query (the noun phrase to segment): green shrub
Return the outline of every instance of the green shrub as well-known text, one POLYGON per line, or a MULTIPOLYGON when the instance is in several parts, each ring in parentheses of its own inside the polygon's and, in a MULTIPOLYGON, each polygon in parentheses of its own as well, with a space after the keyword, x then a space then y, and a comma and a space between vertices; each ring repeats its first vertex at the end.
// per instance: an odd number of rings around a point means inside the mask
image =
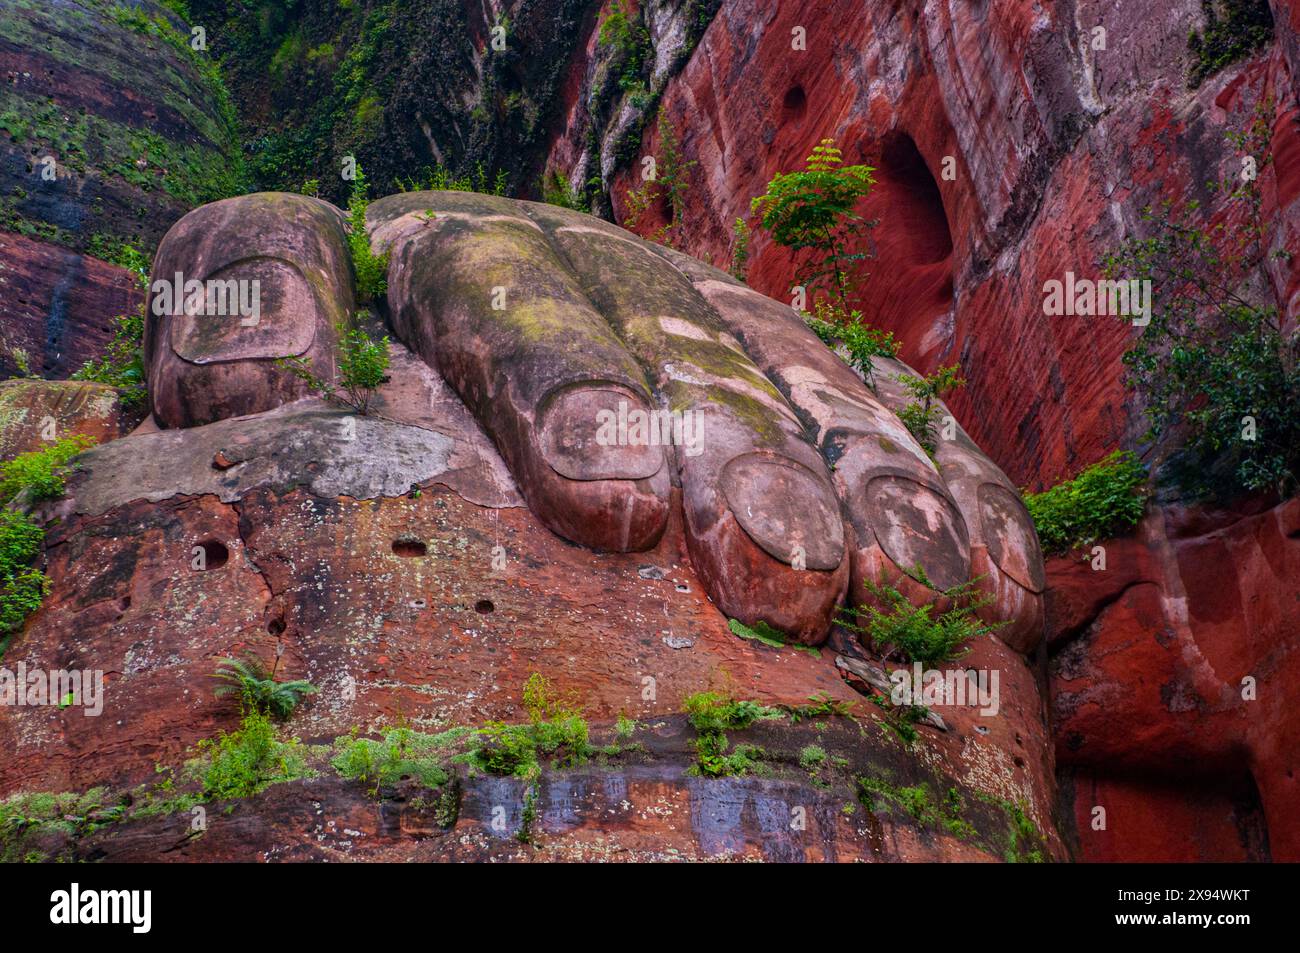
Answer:
MULTIPOLYGON (((962 647, 975 638, 991 633, 1003 624, 987 625, 978 618, 977 611, 992 602, 992 597, 979 594, 977 578, 941 592, 929 602, 920 606, 915 605, 894 585, 873 583, 869 580, 864 584, 875 601, 848 609, 841 609, 839 621, 842 626, 865 637, 885 656, 900 655, 905 661, 933 664, 959 659, 969 650, 962 647), (939 613, 940 603, 947 603, 949 608, 939 613)), ((926 586, 933 587, 919 567, 909 575, 926 586)))
POLYGON ((1017 803, 982 792, 976 792, 977 799, 1003 811, 1007 820, 1007 838, 1003 856, 1006 863, 1044 863, 1049 859, 1046 848, 1046 840, 1028 814, 1023 802, 1017 803))
POLYGON ((666 222, 654 232, 646 236, 649 240, 674 248, 678 243, 686 193, 689 187, 687 173, 696 164, 695 160, 684 160, 678 139, 667 114, 660 111, 657 126, 659 139, 654 178, 645 180, 640 188, 629 190, 625 196, 627 206, 623 224, 631 230, 637 228, 647 211, 662 201, 667 204, 666 222))
MULTIPOLYGON (((493 175, 488 173, 483 163, 479 161, 472 171, 457 175, 441 164, 426 168, 421 175, 410 177, 398 183, 402 192, 429 191, 471 192, 499 196, 505 196, 509 174, 502 168, 493 175)), ((558 180, 552 180, 552 188, 559 189, 558 181, 567 186, 567 180, 560 174, 558 180)), ((546 198, 548 203, 560 205, 564 203, 546 198)), ((567 205, 563 207, 577 208, 577 205, 567 205)))
POLYGON ((568 178, 562 171, 552 170, 545 173, 541 185, 542 201, 548 204, 583 212, 590 212, 590 205, 586 196, 574 190, 568 178))
POLYGON ((405 779, 411 779, 426 787, 436 788, 446 783, 449 777, 444 763, 454 742, 470 734, 470 729, 457 729, 437 735, 422 734, 405 727, 389 729, 379 741, 351 736, 337 741, 331 764, 343 777, 373 785, 376 794, 381 787, 391 786, 405 779))
POLYGON ((1132 528, 1142 517, 1146 503, 1146 468, 1128 451, 1115 451, 1100 462, 1087 467, 1076 478, 1061 483, 1041 493, 1025 493, 1024 500, 1046 553, 1061 553, 1073 548, 1085 547, 1098 540, 1112 538, 1132 528))
MULTIPOLYGON (((1178 207, 1168 204, 1144 212, 1148 236, 1127 241, 1102 262, 1108 278, 1151 281, 1150 322, 1124 357, 1127 385, 1138 395, 1150 427, 1145 438, 1177 449, 1163 469, 1187 494, 1229 500, 1245 492, 1272 491, 1285 498, 1300 485, 1300 361, 1300 333, 1287 328, 1267 289, 1272 227, 1264 215, 1260 181, 1272 160, 1271 138, 1277 107, 1266 99, 1246 130, 1229 134, 1228 139, 1254 166, 1255 176, 1244 175, 1247 167, 1232 162, 1229 176, 1206 187, 1224 198, 1210 225, 1195 200, 1178 207)), ((1292 252, 1279 248, 1277 257, 1290 258, 1292 252)))
POLYGON ((57 498, 65 492, 67 475, 74 467, 71 462, 74 457, 95 444, 94 439, 85 435, 74 435, 59 440, 40 450, 26 452, 0 464, 0 504, 9 502, 24 490, 29 491, 31 501, 36 502, 57 498))
POLYGON ((743 730, 759 720, 783 718, 782 712, 751 700, 739 700, 718 692, 704 691, 689 695, 683 702, 683 710, 698 736, 695 744, 697 757, 692 772, 707 777, 717 777, 748 774, 758 767, 763 757, 762 749, 751 745, 739 745, 729 752, 729 742, 725 732, 729 730, 743 730))
POLYGON ((43 550, 45 531, 26 514, 4 507, 26 490, 29 503, 56 498, 64 493, 67 473, 72 469, 72 458, 93 444, 93 439, 82 434, 60 440, 40 450, 23 453, 0 465, 0 655, 12 636, 18 632, 29 615, 39 609, 49 590, 49 580, 34 564, 43 550))
POLYGON ((881 710, 884 727, 893 733, 905 747, 910 748, 919 739, 919 733, 915 726, 930 712, 927 707, 919 705, 895 705, 892 699, 882 694, 877 693, 871 696, 871 701, 881 710))
POLYGON ((642 75, 646 62, 653 52, 649 31, 642 20, 640 10, 634 10, 629 0, 623 0, 614 5, 599 26, 598 40, 599 46, 614 48, 612 67, 619 75, 618 86, 626 92, 634 89, 644 82, 642 75))
POLYGON ((297 738, 285 743, 276 739, 274 725, 266 714, 250 710, 244 716, 238 730, 200 741, 197 746, 199 757, 192 766, 201 779, 205 799, 215 800, 253 796, 272 784, 313 776, 306 762, 306 751, 297 738))
POLYGON ((526 682, 523 691, 523 703, 529 717, 529 724, 515 725, 499 722, 490 722, 478 732, 479 742, 469 756, 470 763, 489 773, 535 779, 540 771, 542 756, 550 756, 553 765, 574 766, 584 762, 594 753, 589 741, 589 728, 572 696, 558 697, 548 680, 538 673, 532 673, 526 682))
POLYGON ((11 344, 1 331, 0 334, 0 356, 8 356, 12 362, 16 371, 15 377, 21 379, 39 379, 40 376, 32 366, 32 356, 28 350, 20 346, 11 344))
POLYGON ((807 703, 795 705, 783 704, 776 707, 789 718, 792 724, 798 724, 803 721, 840 717, 854 718, 853 712, 856 702, 846 702, 835 699, 822 691, 809 696, 807 703))
POLYGON ((733 224, 733 237, 731 261, 729 273, 740 282, 746 282, 748 262, 750 254, 751 230, 743 218, 737 217, 733 224))
POLYGON ((825 301, 815 303, 813 316, 805 315, 805 321, 822 342, 833 350, 843 347, 846 353, 849 366, 862 375, 869 386, 874 390, 875 386, 873 356, 896 358, 900 346, 892 334, 863 324, 861 312, 856 310, 846 314, 837 306, 825 301))
POLYGON ((82 794, 41 792, 16 794, 0 802, 0 863, 44 862, 52 859, 43 850, 60 835, 70 838, 81 837, 117 819, 122 813, 122 805, 106 805, 106 788, 96 786, 82 794))
POLYGON ((616 719, 615 733, 617 740, 625 742, 630 740, 634 734, 638 726, 636 721, 630 718, 624 713, 620 712, 616 719))
POLYGON ((957 787, 949 787, 942 798, 936 798, 926 785, 896 786, 880 778, 864 777, 858 779, 860 801, 875 814, 890 806, 900 808, 922 829, 941 828, 953 836, 963 840, 971 840, 977 836, 976 830, 963 816, 966 810, 966 803, 957 787))
POLYGON ((291 716, 302 698, 317 691, 317 687, 304 680, 278 682, 275 677, 280 655, 269 671, 256 655, 250 653, 241 659, 221 659, 213 677, 223 681, 213 692, 218 697, 237 696, 243 707, 284 720, 291 716))
POLYGON ((755 721, 780 718, 783 714, 777 709, 765 706, 754 700, 739 700, 722 693, 710 691, 702 691, 691 695, 684 699, 683 710, 692 726, 697 732, 735 730, 740 730, 750 727, 755 721))
POLYGON ((799 764, 805 770, 815 774, 827 759, 828 755, 824 748, 816 745, 807 745, 799 751, 799 764))
POLYGON ((1269 43, 1273 34, 1273 21, 1268 0, 1200 0, 1205 20, 1203 32, 1190 31, 1188 38, 1188 48, 1192 61, 1189 73, 1189 85, 1194 88, 1232 63, 1247 56, 1269 43))
POLYGON ((806 160, 804 171, 777 174, 768 184, 766 192, 752 200, 751 209, 761 214, 761 226, 771 232, 774 241, 798 255, 807 253, 796 274, 798 280, 812 290, 827 282, 838 306, 846 314, 851 311, 849 296, 854 287, 848 271, 867 254, 853 249, 857 241, 876 222, 863 219, 856 211, 857 204, 868 195, 875 182, 871 167, 860 165, 842 167, 841 153, 831 138, 823 139, 806 160))
POLYGON ((389 338, 385 336, 376 341, 363 329, 340 324, 337 329, 338 339, 338 377, 330 381, 316 374, 309 360, 302 356, 278 360, 277 364, 305 382, 311 391, 331 401, 363 415, 367 414, 374 393, 385 380, 389 364, 389 338))
POLYGON ((151 257, 133 245, 120 239, 102 234, 96 234, 91 237, 87 247, 88 253, 92 256, 119 266, 133 272, 142 288, 146 287, 152 263, 151 257))
POLYGON ((11 637, 20 630, 27 617, 38 609, 49 590, 49 580, 34 564, 43 550, 44 531, 26 515, 10 509, 0 509, 0 655, 2 655, 11 637))

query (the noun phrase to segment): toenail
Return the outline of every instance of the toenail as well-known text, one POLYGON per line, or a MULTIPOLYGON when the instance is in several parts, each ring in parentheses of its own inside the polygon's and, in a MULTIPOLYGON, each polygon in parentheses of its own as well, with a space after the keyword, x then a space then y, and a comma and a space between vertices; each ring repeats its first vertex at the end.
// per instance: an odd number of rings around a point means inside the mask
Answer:
POLYGON ((723 469, 721 486, 732 514, 751 539, 768 554, 789 565, 816 570, 832 570, 840 566, 844 553, 843 524, 837 501, 829 484, 803 465, 783 457, 755 452, 735 457, 723 469))

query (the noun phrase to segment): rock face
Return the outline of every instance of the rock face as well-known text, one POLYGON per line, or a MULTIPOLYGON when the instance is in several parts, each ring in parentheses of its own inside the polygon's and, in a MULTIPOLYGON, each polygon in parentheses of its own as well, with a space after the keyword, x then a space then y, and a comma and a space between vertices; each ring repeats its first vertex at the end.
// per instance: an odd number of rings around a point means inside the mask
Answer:
POLYGON ((1048 636, 1052 651, 1051 694, 1058 763, 1067 777, 1082 856, 1086 859, 1298 859, 1300 832, 1292 808, 1297 801, 1296 754, 1300 725, 1293 699, 1299 659, 1293 639, 1300 617, 1294 582, 1300 572, 1300 500, 1281 506, 1248 514, 1155 509, 1135 537, 1106 543, 1105 570, 1093 570, 1091 559, 1054 558, 1048 565, 1048 636), (1093 810, 1106 809, 1106 829, 1093 829, 1093 810), (1165 815, 1160 808, 1177 799, 1182 802, 1165 815))
POLYGON ((153 0, 119 4, 88 0, 6 0, 0 7, 0 69, 7 78, 0 95, 5 136, 0 137, 0 227, 103 256, 122 242, 151 250, 171 223, 190 208, 240 190, 234 115, 203 56, 190 49, 190 29, 174 14, 153 0))
POLYGON ((16 372, 10 348, 26 350, 33 371, 48 378, 64 378, 101 353, 115 316, 134 311, 143 298, 133 272, 108 262, 131 263, 123 247, 133 247, 146 264, 163 233, 191 207, 243 190, 233 110, 206 56, 190 50, 188 26, 155 0, 110 3, 96 0, 2 0, 0 8, 0 133, 0 300, 0 375, 16 372))
POLYGON ((52 244, 0 232, 0 317, 4 347, 0 349, 0 375, 18 374, 14 348, 26 353, 30 372, 51 378, 66 378, 88 361, 99 357, 111 336, 113 317, 134 311, 144 300, 138 276, 128 270, 52 244))
MULTIPOLYGON (((647 754, 622 767, 545 775, 536 850, 513 842, 527 794, 517 782, 467 779, 458 796, 459 819, 448 837, 394 794, 373 800, 366 786, 329 780, 272 788, 229 814, 213 808, 209 832, 179 853, 169 850, 186 837, 187 814, 128 825, 71 848, 88 857, 211 859, 259 850, 265 857, 581 858, 605 847, 627 857, 956 858, 1000 858, 1017 843, 1011 819, 992 803, 1022 805, 1050 857, 1065 857, 1055 828, 1051 746, 1032 669, 996 639, 981 640, 963 664, 1001 672, 1000 711, 987 718, 968 706, 938 706, 948 731, 922 728, 917 750, 905 751, 838 674, 831 655, 765 647, 735 638, 691 571, 682 523, 675 517, 653 551, 598 555, 562 542, 512 499, 507 481, 495 506, 480 506, 444 486, 461 480, 475 496, 501 471, 465 469, 492 449, 478 430, 456 438, 443 472, 419 472, 420 496, 379 496, 393 461, 375 455, 369 440, 336 441, 347 415, 303 407, 197 428, 124 438, 87 456, 48 543, 52 598, 6 654, 6 666, 98 668, 108 673, 103 716, 49 706, 4 709, 0 739, 9 755, 0 769, 0 790, 127 788, 154 779, 154 764, 177 765, 195 742, 234 722, 231 707, 211 696, 213 660, 248 648, 265 657, 283 646, 282 676, 308 678, 322 689, 294 717, 294 731, 310 743, 401 721, 423 731, 521 718, 519 687, 531 671, 580 696, 598 734, 621 711, 648 725, 647 754), (773 758, 768 778, 711 780, 689 776, 695 736, 677 716, 686 695, 716 685, 765 703, 804 704, 814 694, 857 704, 862 726, 832 715, 821 727, 733 733, 732 741, 760 744, 773 758), (959 789, 978 836, 962 838, 884 806, 874 813, 857 804, 852 776, 886 777, 893 786, 924 786, 935 801, 959 789), (159 459, 201 460, 227 437, 207 432, 238 423, 257 443, 212 492, 186 496, 159 459), (815 788, 797 758, 810 743, 847 762, 829 789, 815 788), (781 835, 792 807, 807 808, 806 831, 781 835), (280 471, 263 480, 260 460, 307 470, 294 481, 280 471), (336 474, 326 497, 304 488, 313 473, 336 474), (496 807, 510 817, 503 835, 490 825, 496 807), (195 548, 205 552, 204 570, 193 569, 195 548)), ((436 437, 415 423, 409 439, 436 437)))
MULTIPOLYGON (((1106 541, 1106 569, 1066 557, 1043 566, 1016 487, 1040 488, 1135 440, 1140 408, 1120 380, 1131 331, 1117 318, 1044 316, 1043 282, 1097 274, 1098 259, 1143 228, 1144 206, 1196 198, 1209 222, 1237 228, 1205 181, 1236 173, 1242 157, 1226 140, 1271 100, 1272 160, 1261 176, 1270 255, 1265 285, 1290 330, 1300 309, 1300 4, 1273 0, 1274 41, 1191 88, 1187 34, 1203 21, 1201 0, 1046 5, 648 0, 626 7, 650 45, 601 40, 598 24, 616 5, 560 1, 464 7, 452 0, 299 4, 299 22, 270 9, 253 32, 224 0, 191 0, 257 134, 247 149, 259 180, 290 188, 315 175, 323 194, 342 199, 337 162, 355 152, 383 191, 429 164, 505 170, 511 189, 532 190, 544 165, 600 211, 627 223, 644 158, 669 154, 656 117, 680 145, 681 209, 661 197, 634 224, 645 236, 669 229, 681 251, 726 268, 751 197, 828 135, 879 180, 861 212, 878 220, 861 274, 865 320, 897 333, 905 360, 924 371, 958 361, 970 384, 950 401, 959 432, 929 460, 893 416, 905 397, 887 380, 874 395, 784 308, 796 262, 756 234, 742 286, 708 265, 555 207, 445 192, 397 195, 372 206, 372 239, 391 248, 392 371, 371 418, 311 400, 272 360, 300 355, 328 368, 335 320, 354 308, 338 210, 310 198, 260 195, 188 210, 241 190, 240 155, 222 88, 184 42, 186 25, 151 0, 0 0, 0 61, 7 77, 0 115, 0 322, 39 374, 65 376, 101 349, 112 317, 141 303, 133 273, 90 256, 122 259, 122 242, 151 247, 178 218, 155 263, 158 275, 265 280, 265 319, 241 334, 173 311, 150 322, 151 425, 87 454, 66 499, 45 509, 51 595, 3 663, 107 672, 104 718, 47 705, 0 711, 0 793, 144 785, 236 719, 211 693, 214 661, 248 648, 321 686, 293 723, 309 743, 405 723, 426 730, 522 718, 520 684, 534 671, 580 697, 602 744, 622 712, 638 719, 637 753, 571 770, 546 768, 536 786, 459 769, 435 807, 407 781, 381 790, 340 778, 317 750, 311 776, 233 803, 201 838, 182 814, 132 820, 40 850, 76 859, 265 859, 1023 859, 1026 851, 1089 860, 1298 860, 1295 691, 1300 522, 1295 503, 1224 511, 1160 503, 1132 538, 1106 541), (1002 675, 998 714, 939 704, 909 750, 864 696, 889 689, 878 658, 828 622, 840 595, 919 563, 939 585, 981 575, 999 635, 979 641, 961 665, 1002 675), (768 704, 858 701, 858 724, 837 715, 732 733, 765 751, 766 777, 699 778, 683 698, 717 686, 768 704), (603 445, 578 426, 623 402, 631 409, 707 411, 708 453, 603 445), (772 622, 821 649, 810 653, 737 639, 726 621, 772 622), (518 308, 511 327, 492 303, 497 288, 518 308), (1029 665, 1046 624, 1046 675, 1029 665), (822 775, 803 764, 811 746, 834 767, 822 775), (497 19, 508 25, 504 51, 490 46, 497 19), (787 818, 802 807, 810 822, 795 835, 787 818), (538 813, 532 845, 514 839, 538 813)), ((0 459, 43 443, 37 421, 111 440, 125 428, 101 388, 22 382, 0 387, 0 459)))
POLYGON ((90 382, 27 380, 0 381, 0 460, 7 460, 19 454, 39 449, 51 441, 79 434, 92 438, 95 443, 105 443, 125 434, 127 430, 127 418, 120 408, 117 391, 109 386, 90 382))
MULTIPOLYGON (((1031 651, 1041 630, 1040 595, 1004 573, 1041 575, 1041 556, 1024 507, 989 505, 986 487, 1014 497, 1005 478, 971 443, 940 463, 964 488, 959 502, 903 424, 790 311, 695 261, 665 258, 655 247, 587 215, 542 205, 463 193, 415 192, 380 199, 368 211, 372 243, 391 257, 388 301, 396 334, 444 378, 489 435, 534 513, 562 537, 600 551, 637 551, 654 547, 667 525, 672 487, 680 487, 692 564, 720 610, 747 625, 769 625, 809 645, 823 642, 852 575, 854 605, 865 597, 867 583, 889 584, 919 569, 921 578, 905 582, 921 602, 970 579, 969 523, 976 523, 982 561, 991 570, 992 616, 1012 622, 1016 648, 1031 651)), ((277 360, 299 356, 326 378, 334 377, 333 330, 353 309, 341 212, 321 201, 276 192, 216 202, 189 214, 167 234, 156 258, 145 350, 155 421, 166 428, 208 423, 279 407, 303 389, 277 360), (212 313, 211 285, 221 286, 226 309, 238 297, 241 313, 212 313), (261 309, 244 309, 244 298, 262 301, 261 309), (208 283, 207 314, 198 307, 208 283)))

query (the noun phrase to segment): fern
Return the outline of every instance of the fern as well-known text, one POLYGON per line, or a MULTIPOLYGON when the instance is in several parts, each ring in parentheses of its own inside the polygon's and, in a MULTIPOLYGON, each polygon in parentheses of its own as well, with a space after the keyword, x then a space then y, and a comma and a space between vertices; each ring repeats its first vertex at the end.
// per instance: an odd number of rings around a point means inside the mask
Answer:
POLYGON ((278 653, 275 665, 269 671, 257 656, 249 654, 241 659, 222 658, 213 677, 223 681, 213 692, 218 697, 237 696, 245 707, 284 720, 291 716, 302 698, 317 691, 317 687, 304 680, 280 682, 274 678, 279 659, 278 653))

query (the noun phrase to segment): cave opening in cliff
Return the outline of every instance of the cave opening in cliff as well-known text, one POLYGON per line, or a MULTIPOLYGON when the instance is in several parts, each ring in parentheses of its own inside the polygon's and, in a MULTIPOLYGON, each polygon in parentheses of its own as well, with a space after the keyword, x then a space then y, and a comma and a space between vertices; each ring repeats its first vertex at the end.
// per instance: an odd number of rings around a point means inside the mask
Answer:
POLYGON ((935 319, 948 314, 953 304, 952 258, 954 246, 949 219, 937 181, 912 136, 896 130, 880 142, 880 157, 876 173, 877 183, 867 213, 880 221, 873 231, 874 255, 864 303, 864 316, 878 325, 905 334, 910 329, 924 333, 935 319))
POLYGON ((807 105, 807 94, 801 85, 795 85, 788 90, 783 98, 782 109, 782 119, 787 122, 795 122, 802 118, 806 111, 807 105))

